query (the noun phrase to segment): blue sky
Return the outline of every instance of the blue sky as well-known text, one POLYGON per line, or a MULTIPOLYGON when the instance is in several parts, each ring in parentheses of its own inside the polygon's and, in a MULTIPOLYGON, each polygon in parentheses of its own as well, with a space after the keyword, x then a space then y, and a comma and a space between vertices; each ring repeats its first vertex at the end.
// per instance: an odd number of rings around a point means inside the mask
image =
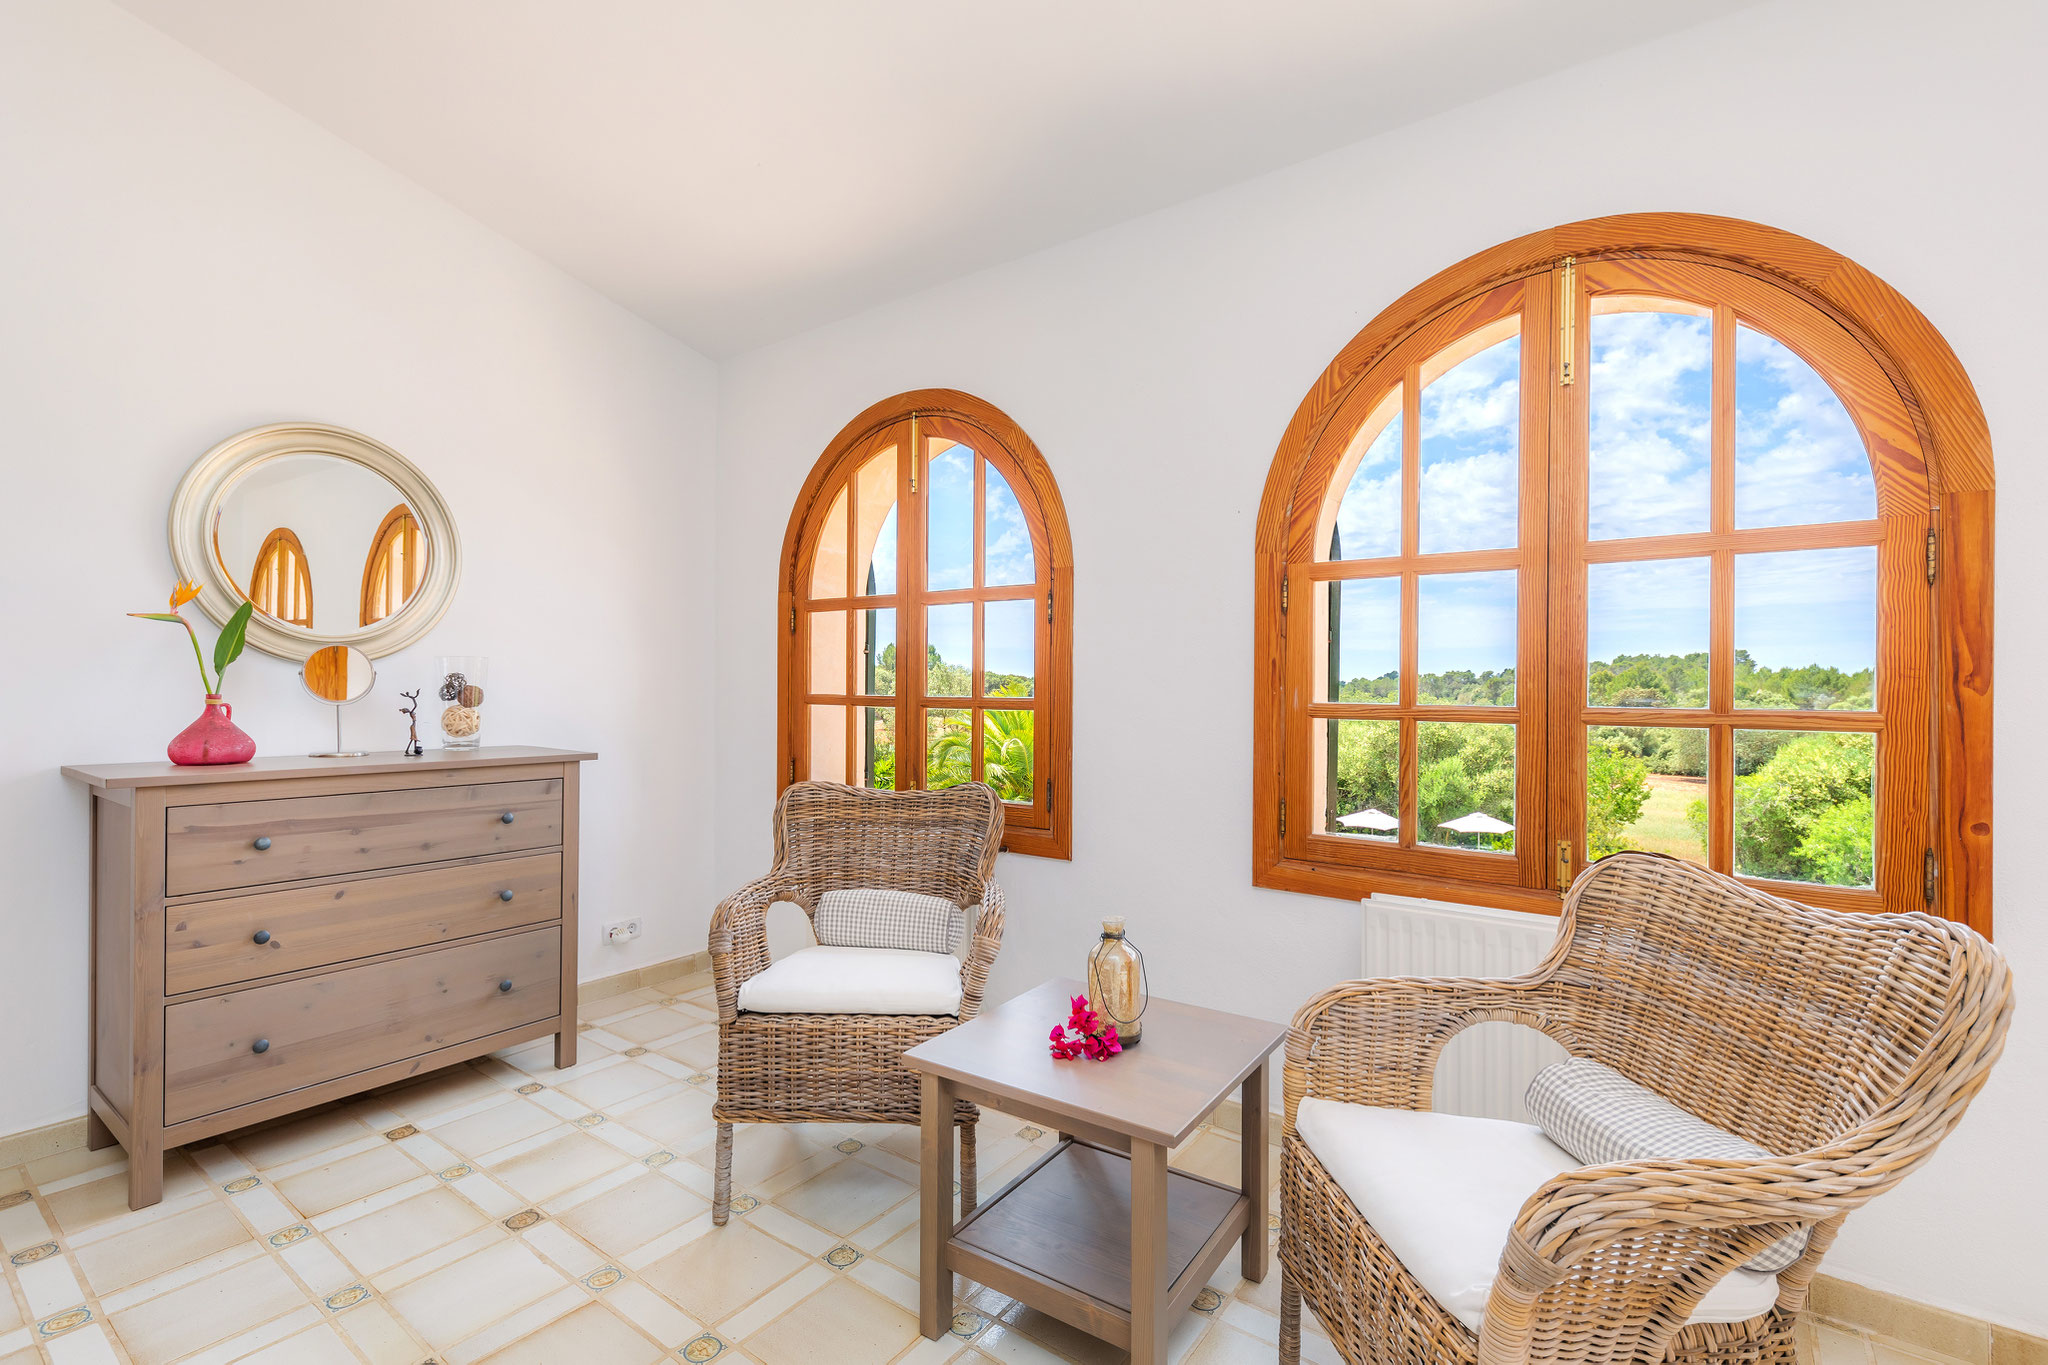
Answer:
MULTIPOLYGON (((1711 319, 1677 312, 1595 313, 1590 341, 1588 530, 1591 539, 1704 531, 1710 525, 1711 319)), ((1874 484, 1862 439, 1832 389, 1793 351, 1759 331, 1738 325, 1736 344, 1736 522, 1742 528, 1868 519, 1876 515, 1874 484)), ((1515 543, 1520 344, 1512 337, 1472 356, 1431 383, 1421 396, 1419 548, 1425 553, 1510 546, 1515 543)), ((1875 550, 1866 548, 1737 557, 1736 646, 1768 668, 1824 663, 1851 672, 1873 665, 1875 649, 1875 550)), ((1589 658, 1603 661, 1625 653, 1690 653, 1707 648, 1708 562, 1698 559, 1593 566, 1589 574, 1589 658)), ((1511 575, 1467 574, 1422 577, 1418 649, 1421 672, 1513 667, 1516 605, 1511 575)), ((1347 485, 1335 520, 1346 560, 1399 553, 1401 422, 1398 413, 1373 438, 1347 485)), ((1343 585, 1339 669, 1342 678, 1379 677, 1396 666, 1397 588, 1387 581, 1343 585)))

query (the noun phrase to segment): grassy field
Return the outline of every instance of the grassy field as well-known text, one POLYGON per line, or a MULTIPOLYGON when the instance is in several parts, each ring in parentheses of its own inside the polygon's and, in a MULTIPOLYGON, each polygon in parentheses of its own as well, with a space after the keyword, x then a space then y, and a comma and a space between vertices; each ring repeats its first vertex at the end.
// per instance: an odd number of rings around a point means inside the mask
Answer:
POLYGON ((1706 797, 1706 779, 1650 773, 1650 796, 1637 820, 1622 833, 1622 841, 1626 846, 1704 862, 1704 847, 1685 816, 1690 802, 1706 797))

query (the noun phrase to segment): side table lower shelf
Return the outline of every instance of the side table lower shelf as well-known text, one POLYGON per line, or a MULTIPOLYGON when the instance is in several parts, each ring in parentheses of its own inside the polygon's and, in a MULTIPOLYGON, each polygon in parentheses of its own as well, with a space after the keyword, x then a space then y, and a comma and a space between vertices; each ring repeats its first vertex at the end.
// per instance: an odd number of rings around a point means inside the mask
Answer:
MULTIPOLYGON (((1129 1155, 1069 1138, 954 1228, 946 1244, 947 1267, 1115 1345, 1130 1348, 1132 1301, 1132 1175, 1129 1155)), ((1224 1257, 1243 1238, 1252 1201, 1236 1189, 1171 1168, 1166 1175, 1167 1206, 1165 1260, 1169 1322, 1186 1309, 1224 1257)))

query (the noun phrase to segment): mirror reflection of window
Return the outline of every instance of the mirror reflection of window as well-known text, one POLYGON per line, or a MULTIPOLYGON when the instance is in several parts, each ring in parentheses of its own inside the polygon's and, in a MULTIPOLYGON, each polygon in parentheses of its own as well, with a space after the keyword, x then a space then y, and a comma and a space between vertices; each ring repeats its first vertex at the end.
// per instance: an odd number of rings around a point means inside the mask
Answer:
POLYGON ((250 577, 249 597, 257 609, 283 623, 310 629, 313 619, 313 601, 311 577, 304 549, 297 535, 290 528, 279 527, 268 533, 258 552, 250 577))
POLYGON ((423 545, 419 524, 409 508, 402 504, 392 508, 382 521, 373 540, 364 569, 361 596, 360 625, 368 626, 395 612, 410 599, 418 587, 424 568, 423 545))

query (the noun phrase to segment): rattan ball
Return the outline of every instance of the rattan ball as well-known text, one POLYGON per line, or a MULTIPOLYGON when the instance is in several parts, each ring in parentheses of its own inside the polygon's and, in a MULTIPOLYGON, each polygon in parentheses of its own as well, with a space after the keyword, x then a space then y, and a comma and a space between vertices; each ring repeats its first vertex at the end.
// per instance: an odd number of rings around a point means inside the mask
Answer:
POLYGON ((480 713, 473 707, 457 705, 446 708, 441 717, 441 727, 444 733, 451 737, 461 738, 477 733, 480 728, 480 713))

